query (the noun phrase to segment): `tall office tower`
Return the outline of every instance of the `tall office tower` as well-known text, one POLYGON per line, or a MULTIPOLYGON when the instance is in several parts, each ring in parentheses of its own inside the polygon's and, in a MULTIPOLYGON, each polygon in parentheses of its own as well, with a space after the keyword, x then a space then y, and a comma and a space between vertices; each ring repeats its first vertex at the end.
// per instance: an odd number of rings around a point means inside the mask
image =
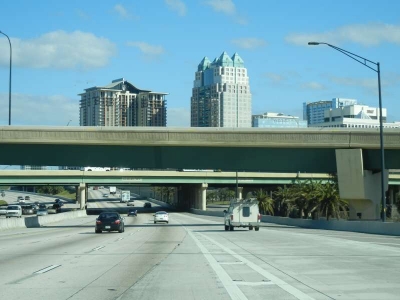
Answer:
POLYGON ((316 124, 323 123, 324 121, 324 114, 325 110, 334 109, 357 104, 357 100, 355 99, 338 98, 334 98, 329 101, 325 100, 314 102, 308 102, 303 103, 303 120, 306 120, 309 126, 316 124))
POLYGON ((206 57, 201 61, 195 74, 194 86, 192 90, 191 105, 191 127, 251 127, 251 95, 247 70, 241 57, 236 53, 230 58, 226 52, 223 52, 220 57, 216 58, 212 62, 206 57))
POLYGON ((80 94, 81 98, 80 103, 80 126, 86 126, 165 126, 167 122, 166 101, 165 97, 168 93, 162 93, 139 89, 127 81, 122 78, 113 80, 111 84, 101 87, 93 87, 86 89, 84 93, 80 94))

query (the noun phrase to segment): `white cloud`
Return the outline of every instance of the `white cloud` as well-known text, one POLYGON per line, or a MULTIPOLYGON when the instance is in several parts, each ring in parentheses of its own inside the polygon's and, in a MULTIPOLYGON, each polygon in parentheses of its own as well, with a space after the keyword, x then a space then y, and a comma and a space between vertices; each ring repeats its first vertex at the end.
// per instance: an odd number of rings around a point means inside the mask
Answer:
POLYGON ((242 25, 248 24, 247 23, 247 21, 245 17, 238 14, 236 8, 236 7, 232 0, 209 0, 204 2, 207 5, 211 7, 215 11, 233 17, 236 22, 242 25))
POLYGON ((322 84, 315 82, 307 82, 302 84, 302 88, 307 89, 318 90, 322 90, 327 88, 322 84))
POLYGON ((286 78, 286 77, 282 75, 275 73, 265 73, 265 77, 266 77, 271 81, 274 83, 279 83, 287 79, 286 78))
POLYGON ((385 42, 387 43, 400 44, 400 25, 394 25, 378 23, 372 23, 368 24, 357 24, 344 26, 330 31, 319 33, 296 33, 288 35, 285 39, 288 42, 296 45, 307 46, 308 42, 312 41, 319 42, 324 42, 332 44, 340 44, 344 42, 352 42, 360 44, 364 46, 375 46, 385 42))
MULTIPOLYGON (((22 40, 17 38, 11 38, 13 53, 13 66, 32 68, 45 68, 68 69, 82 68, 85 69, 98 68, 107 65, 112 56, 116 54, 116 48, 115 44, 105 38, 95 36, 95 34, 78 31, 70 33, 63 31, 54 31, 42 35, 33 39, 22 40)), ((9 45, 4 43, 0 43, 0 65, 9 65, 9 45)))
POLYGON ((263 39, 253 38, 242 38, 238 39, 235 39, 231 41, 233 44, 241 48, 248 49, 253 49, 265 46, 266 44, 266 43, 263 39))
MULTIPOLYGON (((18 94, 12 93, 11 125, 36 125, 59 126, 66 126, 71 119, 69 126, 79 126, 79 101, 77 100, 58 95, 48 96, 38 96, 18 94)), ((6 109, 0 110, 0 125, 8 125, 8 104, 6 109)), ((8 103, 8 93, 0 94, 0 103, 8 103)))
POLYGON ((137 41, 134 42, 132 41, 128 42, 127 41, 127 45, 139 49, 144 56, 144 58, 150 60, 159 58, 159 57, 166 52, 162 46, 151 45, 145 42, 137 41))
POLYGON ((118 13, 122 18, 128 18, 129 16, 128 12, 125 7, 124 7, 120 4, 118 4, 114 6, 114 11, 118 13))
POLYGON ((168 107, 167 114, 167 127, 190 127, 190 111, 186 108, 180 107, 182 108, 174 108, 168 107))
POLYGON ((206 4, 210 6, 217 12, 221 12, 228 15, 235 15, 236 13, 236 9, 235 4, 231 1, 233 0, 208 0, 210 1, 206 1, 206 4))
POLYGON ((175 11, 181 16, 185 16, 186 14, 186 7, 185 3, 181 0, 165 0, 165 2, 171 10, 175 11))

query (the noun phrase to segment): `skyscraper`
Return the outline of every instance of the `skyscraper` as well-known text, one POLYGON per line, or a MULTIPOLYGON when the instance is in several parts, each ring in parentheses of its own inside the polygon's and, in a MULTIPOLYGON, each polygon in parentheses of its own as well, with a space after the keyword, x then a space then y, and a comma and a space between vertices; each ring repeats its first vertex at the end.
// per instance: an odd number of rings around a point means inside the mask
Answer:
POLYGON ((85 89, 85 93, 80 94, 81 98, 80 105, 80 125, 85 126, 166 126, 166 93, 153 92, 148 90, 142 90, 137 88, 132 84, 122 78, 113 80, 111 84, 101 87, 94 87, 85 89))
POLYGON ((192 90, 191 105, 191 127, 251 127, 251 95, 247 70, 244 66, 244 62, 240 56, 236 53, 230 58, 226 52, 224 52, 212 62, 206 57, 201 61, 195 74, 194 86, 192 90))

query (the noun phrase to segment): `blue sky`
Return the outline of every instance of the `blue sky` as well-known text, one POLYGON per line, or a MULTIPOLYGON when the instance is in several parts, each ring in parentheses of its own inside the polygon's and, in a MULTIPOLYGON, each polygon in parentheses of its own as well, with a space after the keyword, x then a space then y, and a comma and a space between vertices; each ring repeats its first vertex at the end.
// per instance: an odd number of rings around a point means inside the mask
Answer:
MULTIPOLYGON (((79 94, 89 87, 106 85, 114 79, 123 77, 139 88, 168 93, 168 126, 190 127, 190 100, 194 74, 199 63, 204 56, 214 59, 224 51, 231 55, 236 51, 241 56, 249 73, 253 113, 280 112, 302 117, 302 103, 308 101, 329 100, 335 97, 353 98, 366 105, 378 106, 377 74, 327 46, 307 46, 308 41, 328 42, 381 64, 383 106, 387 108, 389 121, 399 121, 400 63, 400 2, 394 0, 368 1, 350 1, 240 0, 181 0, 81 1, 13 0, 0 10, 0 29, 10 37, 13 48, 12 87, 12 125, 32 125, 79 126, 79 94)), ((0 34, 0 108, 0 125, 8 125, 9 44, 6 38, 0 34)))

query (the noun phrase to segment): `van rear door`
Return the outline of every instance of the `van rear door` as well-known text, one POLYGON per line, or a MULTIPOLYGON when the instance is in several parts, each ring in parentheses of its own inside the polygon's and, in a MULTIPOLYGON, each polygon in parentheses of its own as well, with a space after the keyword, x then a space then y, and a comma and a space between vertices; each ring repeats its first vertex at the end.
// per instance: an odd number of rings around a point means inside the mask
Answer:
POLYGON ((242 223, 246 223, 257 222, 257 217, 258 217, 256 204, 253 202, 249 202, 251 203, 241 203, 240 205, 239 214, 240 222, 242 223))

